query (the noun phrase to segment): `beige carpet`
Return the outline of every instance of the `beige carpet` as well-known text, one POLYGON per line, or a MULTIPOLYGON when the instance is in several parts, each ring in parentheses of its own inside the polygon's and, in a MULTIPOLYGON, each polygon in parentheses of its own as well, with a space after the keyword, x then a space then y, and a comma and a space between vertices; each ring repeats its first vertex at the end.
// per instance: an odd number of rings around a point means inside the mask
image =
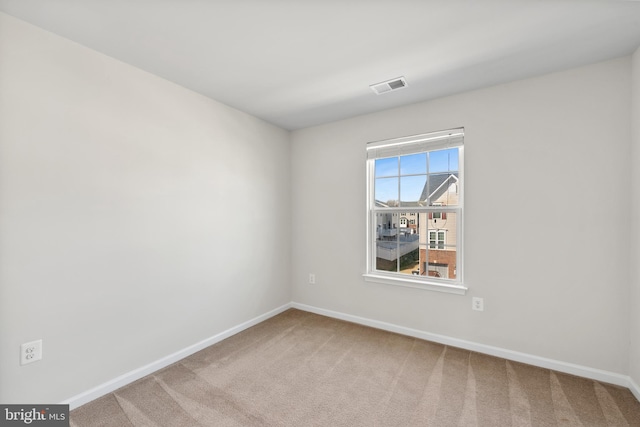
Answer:
POLYGON ((71 412, 71 426, 328 426, 618 426, 640 426, 640 404, 627 389, 459 349, 361 326, 297 310, 290 310, 71 412))

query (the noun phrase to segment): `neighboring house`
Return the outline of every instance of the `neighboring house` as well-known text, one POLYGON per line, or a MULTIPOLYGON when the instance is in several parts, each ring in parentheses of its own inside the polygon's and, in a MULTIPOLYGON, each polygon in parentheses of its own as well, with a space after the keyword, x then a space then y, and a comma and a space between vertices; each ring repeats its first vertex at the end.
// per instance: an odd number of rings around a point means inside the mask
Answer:
MULTIPOLYGON (((398 250, 401 257, 417 250, 414 267, 410 271, 414 274, 445 278, 456 278, 456 246, 457 232, 456 228, 457 220, 455 213, 437 212, 424 213, 410 212, 378 213, 377 224, 377 247, 376 256, 378 269, 387 270, 395 270, 394 264, 398 256, 398 250)), ((423 206, 439 206, 458 205, 459 187, 458 173, 450 173, 430 174, 429 185, 425 185, 419 201, 408 205, 423 206)), ((390 201, 386 202, 376 201, 376 205, 382 207, 397 207, 397 201, 390 201)))
MULTIPOLYGON (((455 213, 438 212, 420 213, 419 274, 435 277, 455 279, 457 271, 456 259, 457 221, 455 213)), ((428 202, 433 206, 450 206, 458 204, 459 188, 458 173, 431 174, 429 190, 426 185, 420 198, 428 202)))

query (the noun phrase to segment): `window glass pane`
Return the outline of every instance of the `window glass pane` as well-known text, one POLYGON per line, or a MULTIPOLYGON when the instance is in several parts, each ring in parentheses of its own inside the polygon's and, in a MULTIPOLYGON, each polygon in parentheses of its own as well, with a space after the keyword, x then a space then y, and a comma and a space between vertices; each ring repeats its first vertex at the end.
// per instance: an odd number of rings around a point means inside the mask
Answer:
POLYGON ((377 206, 384 206, 393 207, 398 206, 399 195, 398 194, 398 177, 392 178, 379 178, 375 180, 375 202, 377 206))
POLYGON ((400 228, 398 237, 399 245, 399 253, 400 257, 399 262, 399 273, 407 275, 420 275, 420 265, 419 261, 420 255, 419 246, 420 234, 419 219, 417 224, 410 225, 400 228))
POLYGON ((392 213, 378 213, 376 216, 376 237, 375 258, 376 270, 397 272, 398 246, 398 227, 395 223, 395 218, 392 213))
POLYGON ((401 206, 420 206, 419 202, 422 198, 425 188, 427 179, 426 175, 420 175, 416 176, 400 177, 401 186, 400 190, 401 196, 401 206))
POLYGON ((453 148, 449 149, 429 152, 429 173, 458 172, 458 148, 453 148))
POLYGON ((459 187, 458 181, 459 177, 459 151, 457 147, 450 149, 434 151, 429 153, 429 180, 427 190, 427 194, 431 205, 438 205, 453 206, 458 205, 459 187))
POLYGON ((428 220, 428 225, 429 245, 426 256, 420 258, 422 264, 427 271, 428 276, 449 279, 455 279, 457 274, 457 250, 456 246, 457 232, 457 228, 456 213, 446 212, 446 219, 440 219, 436 221, 428 220))
POLYGON ((419 153, 417 154, 409 155, 400 157, 400 170, 401 175, 420 174, 427 174, 427 153, 419 153))
POLYGON ((376 159, 375 164, 375 177, 390 176, 398 176, 398 157, 393 157, 391 158, 376 159))

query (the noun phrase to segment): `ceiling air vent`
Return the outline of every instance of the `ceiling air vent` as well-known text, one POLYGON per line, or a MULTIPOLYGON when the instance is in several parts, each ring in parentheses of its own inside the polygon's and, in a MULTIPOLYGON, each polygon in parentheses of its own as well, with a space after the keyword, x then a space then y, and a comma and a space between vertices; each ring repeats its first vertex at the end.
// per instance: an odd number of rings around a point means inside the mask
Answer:
POLYGON ((375 84, 369 86, 375 93, 379 95, 388 92, 406 87, 407 83, 404 77, 400 77, 393 79, 375 84))

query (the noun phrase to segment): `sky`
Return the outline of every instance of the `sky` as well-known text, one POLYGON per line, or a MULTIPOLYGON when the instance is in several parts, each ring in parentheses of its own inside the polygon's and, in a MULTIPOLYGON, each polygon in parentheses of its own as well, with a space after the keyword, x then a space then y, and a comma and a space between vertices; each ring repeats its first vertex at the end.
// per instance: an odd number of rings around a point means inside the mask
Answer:
POLYGON ((375 164, 375 199, 384 202, 391 200, 401 200, 405 202, 418 201, 421 195, 427 179, 427 158, 429 174, 447 172, 458 172, 459 160, 458 147, 449 149, 396 157, 376 159, 375 164))

